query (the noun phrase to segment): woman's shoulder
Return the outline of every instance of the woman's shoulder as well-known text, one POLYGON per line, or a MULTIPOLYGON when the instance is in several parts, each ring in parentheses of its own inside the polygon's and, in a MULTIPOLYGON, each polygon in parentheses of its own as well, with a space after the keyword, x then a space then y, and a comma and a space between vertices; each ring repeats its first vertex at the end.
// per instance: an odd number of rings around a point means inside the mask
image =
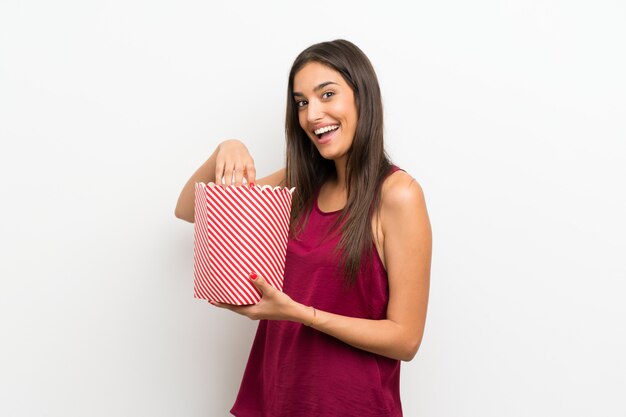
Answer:
POLYGON ((422 187, 417 180, 404 170, 399 169, 391 173, 384 181, 381 188, 381 211, 385 214, 391 215, 398 214, 406 210, 411 210, 416 207, 424 205, 424 195, 422 187))

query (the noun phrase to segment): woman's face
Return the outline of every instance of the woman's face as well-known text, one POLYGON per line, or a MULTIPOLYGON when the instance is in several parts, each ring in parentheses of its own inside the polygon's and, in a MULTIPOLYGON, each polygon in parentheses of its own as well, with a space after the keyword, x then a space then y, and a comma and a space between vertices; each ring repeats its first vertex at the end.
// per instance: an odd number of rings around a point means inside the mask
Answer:
POLYGON ((315 62, 309 62, 295 74, 293 86, 293 95, 299 115, 299 124, 309 137, 324 159, 335 160, 345 159, 352 144, 356 129, 358 114, 353 91, 338 72, 328 66, 315 62))

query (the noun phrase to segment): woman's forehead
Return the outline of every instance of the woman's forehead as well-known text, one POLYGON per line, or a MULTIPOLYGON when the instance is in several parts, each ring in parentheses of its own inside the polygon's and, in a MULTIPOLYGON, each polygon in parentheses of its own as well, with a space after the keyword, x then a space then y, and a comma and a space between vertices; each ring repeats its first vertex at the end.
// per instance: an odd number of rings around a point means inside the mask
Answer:
POLYGON ((306 64, 295 74, 294 79, 293 88, 294 92, 303 92, 307 90, 312 90, 321 85, 330 82, 341 85, 347 85, 339 72, 327 65, 317 62, 310 62, 306 64))

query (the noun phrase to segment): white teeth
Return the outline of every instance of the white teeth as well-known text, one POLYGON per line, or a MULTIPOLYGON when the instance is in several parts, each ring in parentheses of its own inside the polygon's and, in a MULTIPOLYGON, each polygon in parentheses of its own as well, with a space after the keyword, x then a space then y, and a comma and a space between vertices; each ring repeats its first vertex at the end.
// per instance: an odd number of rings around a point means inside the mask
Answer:
POLYGON ((318 135, 334 130, 338 129, 340 127, 337 125, 331 125, 333 126, 328 126, 318 129, 313 132, 317 135, 318 135))

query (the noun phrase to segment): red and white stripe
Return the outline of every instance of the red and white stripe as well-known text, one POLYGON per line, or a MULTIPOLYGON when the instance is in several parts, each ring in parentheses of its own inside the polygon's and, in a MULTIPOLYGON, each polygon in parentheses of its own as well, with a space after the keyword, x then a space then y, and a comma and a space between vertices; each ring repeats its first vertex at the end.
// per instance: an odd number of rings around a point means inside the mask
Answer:
POLYGON ((281 291, 283 287, 283 277, 293 189, 265 186, 223 186, 212 184, 196 183, 195 188, 194 259, 194 297, 197 298, 237 305, 256 304, 260 299, 260 295, 248 278, 252 271, 266 279, 269 284, 281 291))

